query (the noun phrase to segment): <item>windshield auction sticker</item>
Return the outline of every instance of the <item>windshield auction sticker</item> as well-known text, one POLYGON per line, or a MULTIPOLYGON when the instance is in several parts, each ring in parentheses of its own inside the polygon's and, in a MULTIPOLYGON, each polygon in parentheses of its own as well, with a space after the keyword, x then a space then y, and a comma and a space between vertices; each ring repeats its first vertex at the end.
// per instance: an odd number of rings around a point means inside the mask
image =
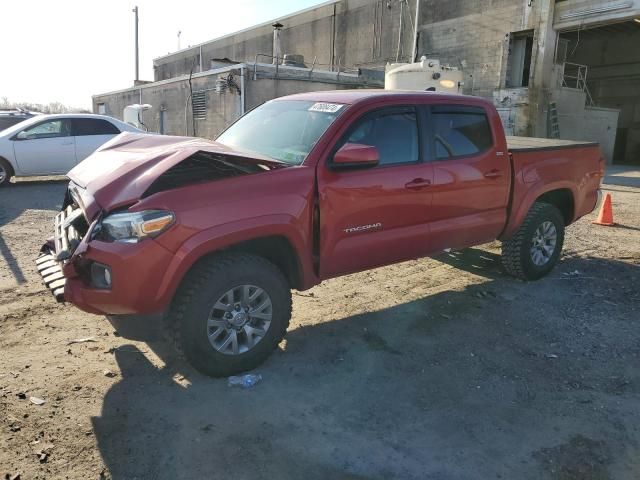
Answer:
POLYGON ((315 112, 334 113, 344 106, 342 104, 326 103, 318 102, 311 106, 308 110, 315 112))

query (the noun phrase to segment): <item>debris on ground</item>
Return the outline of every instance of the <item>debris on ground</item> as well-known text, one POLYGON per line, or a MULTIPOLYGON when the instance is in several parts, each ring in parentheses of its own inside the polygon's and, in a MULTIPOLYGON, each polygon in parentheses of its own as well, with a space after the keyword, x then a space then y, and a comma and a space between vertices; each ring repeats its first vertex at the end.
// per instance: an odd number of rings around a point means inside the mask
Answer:
POLYGON ((42 405, 47 401, 43 399, 38 397, 31 396, 29 399, 30 402, 36 405, 42 405))
POLYGON ((262 375, 258 374, 248 374, 240 376, 232 376, 228 378, 228 386, 232 387, 237 386, 246 389, 250 388, 254 386, 262 380, 262 375))
POLYGON ((117 376, 118 375, 114 372, 108 369, 105 369, 103 372, 104 376, 107 377, 112 378, 117 376))
POLYGON ((563 275, 568 276, 579 276, 581 273, 577 270, 573 270, 575 271, 567 272, 563 273, 563 275))
POLYGON ((66 344, 68 345, 84 343, 91 342, 97 342, 97 340, 93 337, 88 337, 84 338, 80 338, 71 340, 66 344))
POLYGON ((46 463, 48 460, 52 450, 53 450, 54 446, 52 443, 47 443, 43 445, 42 446, 42 447, 35 452, 35 454, 38 458, 41 464, 42 463, 46 463))

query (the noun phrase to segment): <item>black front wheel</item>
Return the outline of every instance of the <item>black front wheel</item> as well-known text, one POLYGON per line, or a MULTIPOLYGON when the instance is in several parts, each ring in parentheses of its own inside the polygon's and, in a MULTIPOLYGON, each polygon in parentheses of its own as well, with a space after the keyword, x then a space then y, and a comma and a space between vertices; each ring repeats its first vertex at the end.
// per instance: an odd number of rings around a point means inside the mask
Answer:
POLYGON ((262 363, 272 352, 284 337, 291 317, 291 292, 286 278, 276 266, 262 257, 241 253, 231 253, 214 256, 201 262, 189 272, 174 299, 170 313, 170 320, 178 337, 179 346, 192 365, 204 374, 217 377, 226 376, 253 369, 262 363))
POLYGON ((512 238, 502 243, 502 263, 506 271, 511 275, 524 280, 536 280, 548 274, 554 267, 558 261, 563 247, 565 224, 561 212, 553 205, 536 201, 530 210, 521 226, 512 238))
POLYGON ((11 165, 4 159, 0 158, 0 187, 7 186, 10 182, 10 180, 14 174, 11 165))

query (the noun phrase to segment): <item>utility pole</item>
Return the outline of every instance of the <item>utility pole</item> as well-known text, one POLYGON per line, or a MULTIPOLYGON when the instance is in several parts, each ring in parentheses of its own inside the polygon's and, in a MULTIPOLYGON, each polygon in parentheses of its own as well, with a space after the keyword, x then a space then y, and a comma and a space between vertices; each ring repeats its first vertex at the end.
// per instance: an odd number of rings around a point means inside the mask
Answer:
POLYGON ((138 6, 135 6, 132 11, 135 15, 135 78, 134 83, 139 81, 139 53, 138 30, 138 6))
POLYGON ((179 51, 181 46, 180 43, 181 31, 178 31, 177 34, 177 50, 179 51))

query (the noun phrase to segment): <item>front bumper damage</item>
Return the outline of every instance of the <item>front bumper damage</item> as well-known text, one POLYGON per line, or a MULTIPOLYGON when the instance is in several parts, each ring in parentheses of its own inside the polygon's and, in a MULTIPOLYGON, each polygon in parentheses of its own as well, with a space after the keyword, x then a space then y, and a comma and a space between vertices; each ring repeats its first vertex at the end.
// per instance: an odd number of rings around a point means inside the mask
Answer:
POLYGON ((172 291, 165 275, 174 254, 152 238, 136 243, 106 242, 93 238, 92 234, 101 217, 97 208, 91 203, 88 208, 81 208, 68 191, 61 212, 56 216, 54 236, 43 245, 36 261, 36 266, 46 285, 58 302, 69 302, 87 313, 112 315, 125 314, 149 314, 164 311, 171 299, 172 291), (98 266, 109 270, 111 282, 107 286, 97 281, 98 266), (92 212, 90 221, 86 212, 92 212))
POLYGON ((64 288, 66 281, 60 265, 55 259, 55 256, 53 252, 49 251, 50 252, 42 252, 36 260, 36 264, 39 272, 43 278, 44 283, 54 296, 58 302, 64 302, 64 288))
POLYGON ((54 223, 55 227, 53 239, 44 244, 36 261, 36 266, 46 285, 58 302, 64 302, 64 295, 66 280, 63 270, 64 261, 70 258, 82 239, 82 225, 86 223, 81 209, 73 205, 68 205, 56 215, 54 223))

